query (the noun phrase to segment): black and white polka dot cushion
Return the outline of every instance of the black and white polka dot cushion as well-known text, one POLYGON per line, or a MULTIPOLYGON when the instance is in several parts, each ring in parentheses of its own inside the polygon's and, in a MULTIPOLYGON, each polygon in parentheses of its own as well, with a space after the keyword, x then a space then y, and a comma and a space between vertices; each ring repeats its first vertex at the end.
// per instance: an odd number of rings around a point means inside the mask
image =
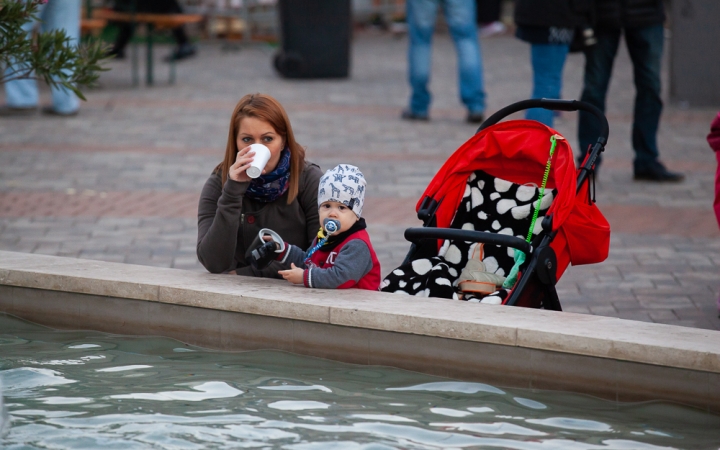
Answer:
MULTIPOLYGON (((493 177, 482 171, 477 171, 468 178, 462 201, 451 224, 451 228, 490 232, 511 235, 525 240, 532 220, 533 206, 539 196, 539 188, 533 185, 519 185, 499 178, 493 177)), ((477 243, 445 240, 436 257, 418 259, 395 269, 383 280, 381 291, 392 292, 425 297, 436 297, 454 299, 458 298, 458 277, 470 258, 477 243)), ((506 247, 486 244, 484 248, 484 261, 487 271, 506 277, 514 263, 514 250, 506 247)), ((555 191, 546 190, 533 232, 536 236, 541 230, 541 222, 555 195, 555 191)), ((503 289, 484 298, 483 302, 500 303, 509 293, 503 289)))

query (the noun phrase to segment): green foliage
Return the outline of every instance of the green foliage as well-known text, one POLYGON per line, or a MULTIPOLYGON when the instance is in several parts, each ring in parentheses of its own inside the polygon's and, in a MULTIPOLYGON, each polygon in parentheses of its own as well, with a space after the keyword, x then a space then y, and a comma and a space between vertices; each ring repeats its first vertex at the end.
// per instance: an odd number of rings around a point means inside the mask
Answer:
POLYGON ((100 40, 85 44, 71 45, 69 37, 63 29, 37 33, 31 38, 21 27, 30 20, 36 21, 38 6, 46 1, 40 0, 19 1, 15 0, 0 0, 0 66, 3 70, 0 74, 0 82, 28 78, 42 79, 51 86, 61 86, 71 90, 81 99, 86 100, 79 88, 92 86, 97 81, 100 72, 108 70, 99 64, 107 55, 107 48, 100 40), (3 69, 13 63, 16 70, 8 75, 3 69))

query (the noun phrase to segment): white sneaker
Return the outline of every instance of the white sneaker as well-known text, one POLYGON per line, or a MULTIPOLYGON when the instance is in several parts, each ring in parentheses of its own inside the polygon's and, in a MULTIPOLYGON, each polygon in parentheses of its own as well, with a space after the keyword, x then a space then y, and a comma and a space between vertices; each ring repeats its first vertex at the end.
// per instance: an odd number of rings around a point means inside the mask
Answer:
POLYGON ((479 35, 481 38, 485 38, 505 33, 507 29, 506 25, 503 22, 497 21, 487 24, 479 26, 479 35))

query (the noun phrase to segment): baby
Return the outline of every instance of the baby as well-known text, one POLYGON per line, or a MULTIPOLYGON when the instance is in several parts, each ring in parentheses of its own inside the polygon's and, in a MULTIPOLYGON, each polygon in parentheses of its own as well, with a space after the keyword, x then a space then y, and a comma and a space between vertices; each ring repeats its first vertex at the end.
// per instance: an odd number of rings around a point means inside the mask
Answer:
POLYGON ((366 228, 365 220, 361 217, 366 183, 364 176, 356 166, 341 164, 326 172, 320 180, 318 191, 319 219, 323 226, 307 252, 295 246, 286 244, 283 251, 276 259, 282 262, 291 262, 291 269, 277 272, 285 279, 295 284, 302 284, 306 287, 333 289, 355 288, 373 290, 378 290, 381 280, 381 272, 380 265, 372 246, 366 228))

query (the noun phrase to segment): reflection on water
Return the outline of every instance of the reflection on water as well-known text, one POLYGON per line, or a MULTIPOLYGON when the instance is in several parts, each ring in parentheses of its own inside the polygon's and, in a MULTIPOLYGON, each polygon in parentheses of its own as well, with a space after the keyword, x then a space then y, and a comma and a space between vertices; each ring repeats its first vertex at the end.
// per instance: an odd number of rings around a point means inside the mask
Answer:
POLYGON ((9 415, 6 408, 4 404, 2 378, 0 378, 0 439, 5 436, 7 430, 9 426, 9 415))
POLYGON ((113 336, 92 332, 63 332, 50 330, 0 314, 0 380, 6 406, 0 401, 0 447, 10 449, 138 448, 187 449, 218 448, 356 449, 493 448, 526 450, 543 449, 616 449, 717 448, 720 440, 720 417, 682 406, 658 402, 620 405, 575 394, 499 388, 485 384, 455 381, 389 368, 355 366, 275 351, 235 353, 214 352, 184 345, 170 339, 113 336), (2 437, 3 413, 7 409, 10 424, 2 437))
POLYGON ((495 394, 504 395, 505 392, 495 387, 481 383, 461 382, 453 381, 449 382, 445 381, 443 382, 434 382, 404 387, 399 387, 387 388, 388 391, 418 391, 441 392, 448 392, 468 394, 474 394, 480 392, 486 392, 495 394))

